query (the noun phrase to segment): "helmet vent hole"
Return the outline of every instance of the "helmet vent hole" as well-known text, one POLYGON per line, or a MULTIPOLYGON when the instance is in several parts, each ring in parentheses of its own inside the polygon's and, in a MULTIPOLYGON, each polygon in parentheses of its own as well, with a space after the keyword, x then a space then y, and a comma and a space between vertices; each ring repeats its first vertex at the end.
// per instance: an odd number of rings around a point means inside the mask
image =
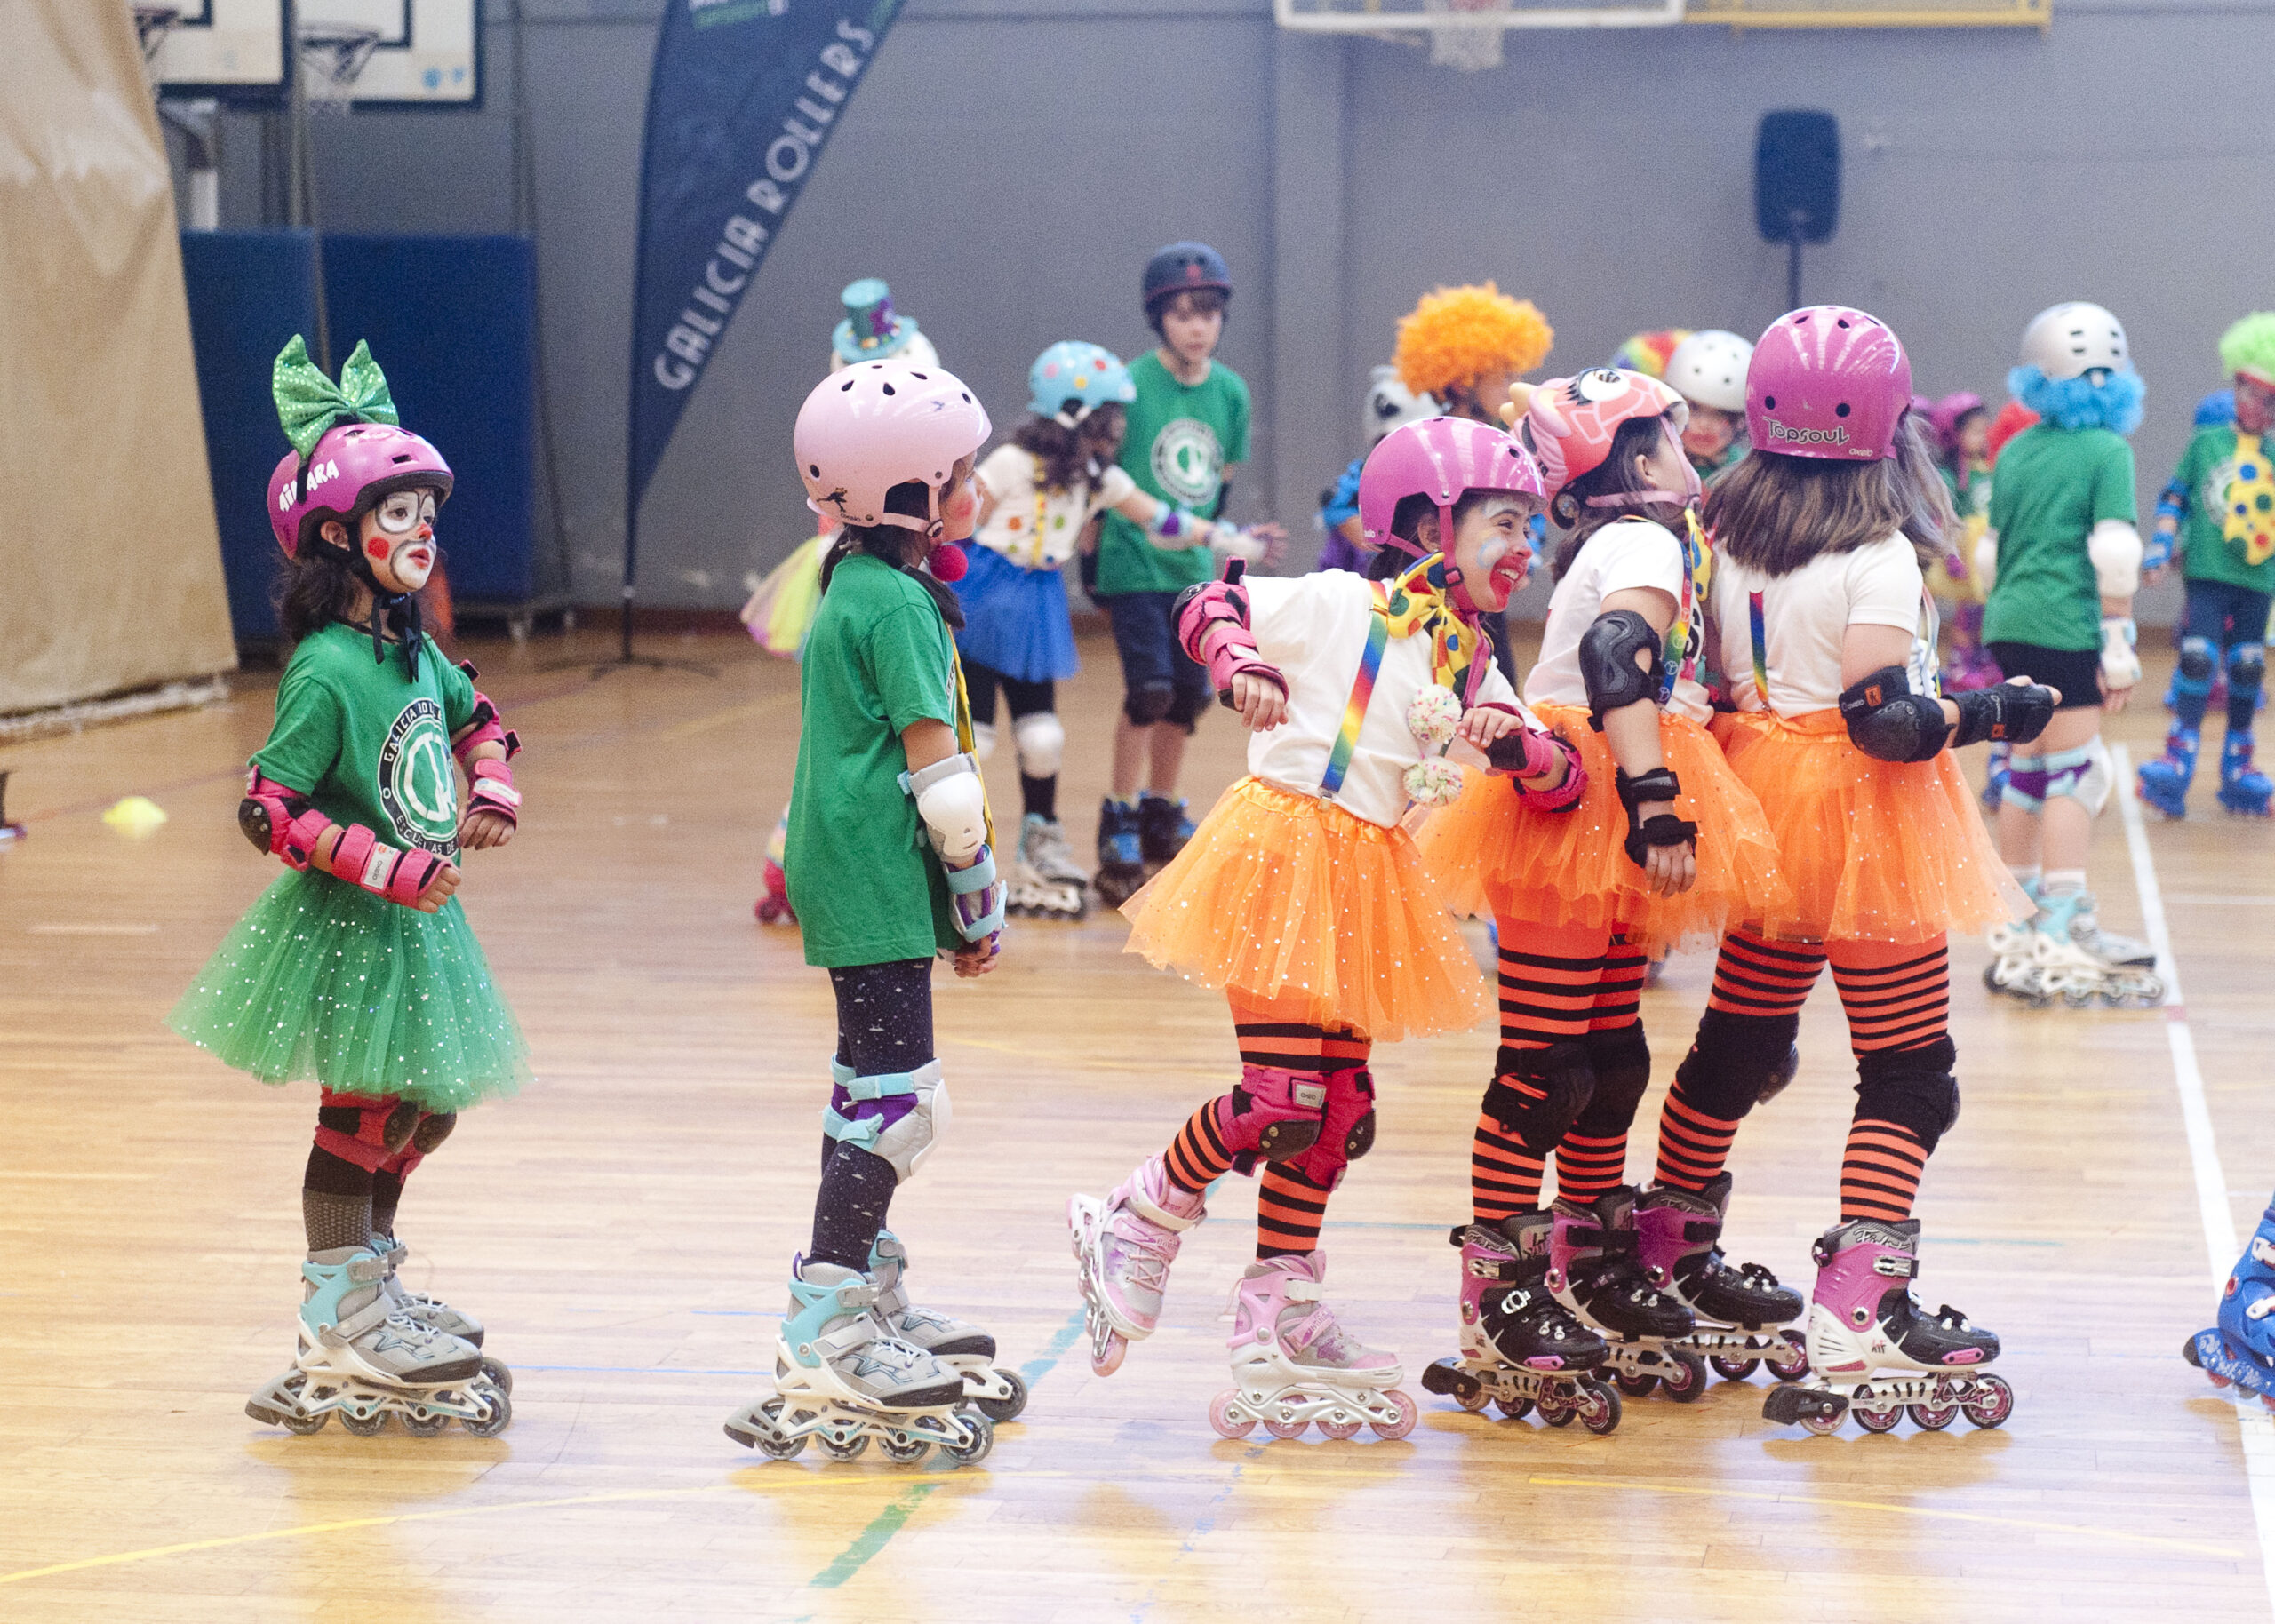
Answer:
POLYGON ((1776 400, 1775 396, 1764 396, 1764 409, 1773 410, 1776 409, 1776 400))
POLYGON ((841 386, 841 392, 850 392, 854 386, 855 380, 850 379, 841 386))
POLYGON ((1847 329, 1850 327, 1850 322, 1845 319, 1837 319, 1836 325, 1842 329, 1847 329))
POLYGON ((882 385, 882 393, 890 397, 898 394, 890 383, 882 385))
POLYGON ((397 454, 391 458, 392 462, 397 464, 411 461, 411 455, 406 452, 397 454))
POLYGON ((818 464, 809 464, 810 476, 819 478, 821 472, 818 464))
POLYGON ((1845 418, 1850 415, 1851 409, 1848 402, 1844 402, 1838 404, 1835 409, 1835 416, 1845 418))
POLYGON ((921 380, 929 381, 929 375, 917 371, 912 371, 912 376, 921 380))

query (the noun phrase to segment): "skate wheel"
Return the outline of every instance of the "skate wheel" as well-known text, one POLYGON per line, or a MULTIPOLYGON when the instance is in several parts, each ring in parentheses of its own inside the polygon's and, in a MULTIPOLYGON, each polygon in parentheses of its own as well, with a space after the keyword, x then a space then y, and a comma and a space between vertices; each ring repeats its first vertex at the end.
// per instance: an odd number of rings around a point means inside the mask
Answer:
POLYGON ((1927 1404, 1912 1404, 1907 1407, 1912 1421, 1921 1431, 1938 1432, 1949 1428, 1957 1417, 1960 1407, 1956 1405, 1937 1405, 1927 1404))
POLYGON ((1648 1372, 1623 1373, 1615 1373, 1613 1380, 1619 1391, 1630 1397, 1640 1398, 1647 1397, 1657 1385, 1658 1377, 1648 1372))
POLYGON ((494 1357, 484 1357, 481 1363, 482 1373, 497 1387, 510 1396, 515 1381, 510 1368, 494 1357))
POLYGON ((2191 1365, 2200 1369, 2203 1368, 2198 1347, 2198 1337, 2192 1334, 2183 1343, 2182 1350, 2182 1357, 2191 1365))
POLYGON ((1512 1397, 1498 1400, 1498 1407, 1504 1418, 1513 1421, 1522 1420, 1531 1413, 1535 1406, 1532 1400, 1522 1397, 1512 1397))
POLYGON ((1736 1381, 1748 1380, 1761 1362, 1754 1358, 1737 1358, 1722 1356, 1712 1356, 1709 1361, 1715 1372, 1727 1380, 1736 1381))
MULTIPOLYGON (((1383 1397, 1396 1408, 1397 1415, 1393 1421, 1387 1422, 1377 1421, 1371 1423, 1377 1437, 1385 1440, 1395 1441, 1405 1437, 1414 1429, 1419 1413, 1417 1403, 1403 1390, 1392 1390, 1383 1397)), ((1326 1431, 1326 1426, 1322 1424, 1321 1430, 1326 1431)))
MULTIPOLYGON (((1600 1382, 1583 1383, 1578 1418, 1588 1431, 1596 1436, 1605 1436, 1616 1429, 1621 1420, 1623 1408, 1618 1394, 1600 1382)), ((1698 1384, 1703 1387, 1703 1373, 1698 1384)))
POLYGON ((450 1419, 447 1415, 433 1413, 419 1416, 405 1413, 399 1419, 405 1432, 414 1437, 425 1437, 437 1436, 446 1429, 450 1419))
POLYGON ((1783 1359, 1773 1357, 1765 1360, 1770 1373, 1780 1382, 1791 1383, 1800 1380, 1809 1373, 1809 1366, 1804 1348, 1798 1341, 1789 1337, 1784 1342, 1789 1353, 1783 1359))
POLYGON ((746 1426, 741 1413, 726 1423, 723 1429, 728 1437, 746 1447, 754 1449, 770 1460, 788 1461, 802 1452, 807 1440, 804 1434, 785 1438, 779 1436, 780 1419, 785 1406, 780 1396, 767 1398, 751 1417, 752 1425, 746 1426))
POLYGON ((1358 1420, 1337 1421, 1321 1420, 1317 1423, 1318 1429, 1323 1437, 1332 1441, 1347 1441, 1357 1436, 1366 1423, 1358 1420))
POLYGON ((1239 1395, 1236 1390, 1228 1389, 1217 1396, 1210 1404, 1208 1417, 1214 1430, 1224 1438, 1237 1440, 1249 1437, 1257 1422, 1239 1408, 1239 1395))
POLYGON ((1301 1437, 1310 1424, 1306 1420, 1290 1420, 1273 1415, 1264 1420, 1263 1426, 1269 1436, 1277 1440, 1290 1441, 1301 1437))
POLYGON ((1703 1395, 1708 1383, 1704 1363, 1695 1354, 1678 1353, 1671 1356, 1672 1365, 1660 1379, 1668 1397, 1681 1404, 1696 1403, 1703 1395))
POLYGON ((1840 1430, 1845 1413, 1826 1413, 1813 1408, 1800 1416, 1800 1424, 1811 1435, 1820 1437, 1832 1436, 1840 1430))
POLYGON ((1453 1393, 1457 1404, 1465 1411, 1473 1413, 1481 1413, 1489 1407, 1492 1401, 1489 1394, 1481 1383, 1473 1382, 1467 1385, 1455 1388, 1453 1393))
POLYGON ((1127 1340, 1118 1334, 1114 1334, 1102 1352, 1094 1346, 1090 1355, 1090 1365, 1094 1374, 1102 1377, 1111 1376, 1120 1368, 1126 1356, 1129 1347, 1127 1340))
POLYGON ((1569 1427, 1577 1418, 1583 1400, 1577 1394, 1557 1396, 1553 1401, 1550 1395, 1544 1392, 1537 1405, 1541 1418, 1549 1426, 1558 1428, 1569 1427))
POLYGON ((1992 1373, 1976 1378, 1970 1396, 1962 1401, 1962 1407, 1972 1425, 1980 1429, 1993 1429, 2002 1424, 2011 1414, 2016 1398, 2011 1387, 1999 1375, 1992 1373))
POLYGON ((282 1426, 295 1436, 310 1436, 323 1430, 330 1420, 330 1411, 306 1413, 299 1407, 304 1401, 307 1382, 305 1373, 295 1372, 283 1382, 283 1390, 294 1403, 295 1408, 290 1411, 275 1411, 249 1403, 246 1413, 256 1420, 282 1426))
POLYGON ((387 1413, 385 1410, 379 1411, 369 1416, 360 1416, 352 1410, 344 1408, 339 1413, 342 1426, 353 1435, 364 1437, 376 1437, 383 1431, 387 1424, 387 1413))
POLYGON ((879 1453, 895 1466, 913 1467, 922 1462, 930 1453, 931 1444, 922 1438, 898 1438, 888 1435, 879 1437, 876 1441, 879 1453))
POLYGON ((970 1441, 958 1445, 942 1444, 942 1453, 959 1466, 976 1466, 988 1457, 994 1445, 994 1423, 987 1413, 962 1413, 957 1418, 972 1432, 970 1441))
POLYGON ((834 1461, 849 1462, 858 1460, 866 1452, 871 1439, 866 1435, 859 1435, 842 1443, 825 1435, 816 1435, 814 1442, 817 1449, 825 1458, 834 1461))
POLYGON ((1028 1402, 1029 1393, 1026 1381, 1016 1371, 1000 1370, 996 1373, 1011 1389, 1008 1397, 974 1397, 970 1403, 994 1425, 1010 1421, 1021 1413, 1028 1402))
POLYGON ((1866 1433, 1882 1434, 1891 1431, 1898 1425, 1904 1413, 1901 1405, 1893 1405, 1884 1408, 1875 1408, 1860 1405, 1851 1405, 1851 1413, 1866 1433))
POLYGON ((499 1435, 511 1423, 512 1409, 509 1395, 504 1388, 496 1388, 478 1395, 488 1406, 488 1413, 477 1421, 461 1421, 462 1429, 476 1437, 491 1437, 499 1435))
POLYGON ((2215 1389, 2224 1389, 2233 1385, 2230 1379, 2218 1373, 2207 1372, 2208 1377, 2215 1389))

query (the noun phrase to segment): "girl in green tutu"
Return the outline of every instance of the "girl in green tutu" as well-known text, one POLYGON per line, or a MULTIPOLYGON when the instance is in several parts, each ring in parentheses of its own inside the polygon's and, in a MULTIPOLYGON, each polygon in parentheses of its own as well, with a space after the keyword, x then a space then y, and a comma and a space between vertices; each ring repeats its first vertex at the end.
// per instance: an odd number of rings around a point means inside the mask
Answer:
POLYGON ((279 688, 272 736, 254 758, 238 820, 249 840, 288 867, 245 913, 168 1019, 173 1030, 267 1084, 315 1080, 323 1093, 302 1192, 307 1245, 299 1357, 247 1405, 254 1419, 313 1432, 338 1408, 351 1430, 376 1432, 393 1413, 412 1432, 438 1432, 451 1419, 485 1437, 506 1426, 510 1373, 479 1352, 484 1332, 472 1318, 397 1284, 395 1214, 409 1173, 448 1136, 461 1109, 515 1092, 527 1075, 526 1047, 456 899, 460 850, 502 847, 515 833, 520 801, 507 761, 520 746, 465 666, 451 666, 421 629, 416 596, 437 561, 432 521, 454 484, 450 467, 430 442, 401 428, 380 371, 360 343, 335 385, 311 363, 297 335, 277 358, 273 382, 281 420, 291 444, 269 482, 269 518, 286 560, 279 617, 293 649, 279 688), (462 805, 453 758, 470 786, 462 805))

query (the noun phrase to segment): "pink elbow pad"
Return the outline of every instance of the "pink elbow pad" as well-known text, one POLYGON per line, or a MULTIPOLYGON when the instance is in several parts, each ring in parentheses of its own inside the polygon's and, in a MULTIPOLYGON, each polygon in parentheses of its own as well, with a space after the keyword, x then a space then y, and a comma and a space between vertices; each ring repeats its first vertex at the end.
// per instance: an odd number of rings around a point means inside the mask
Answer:
POLYGON ((267 777, 255 768, 249 776, 246 795, 239 808, 240 828, 255 845, 295 870, 306 870, 316 841, 333 825, 331 820, 298 792, 267 777))
MULTIPOLYGON (((452 745, 457 759, 465 766, 471 752, 481 744, 497 743, 505 746, 507 760, 519 752, 521 744, 516 733, 505 728, 494 703, 477 689, 474 696, 474 709, 467 726, 452 745)), ((459 668, 471 681, 477 673, 471 662, 461 662, 459 668)))

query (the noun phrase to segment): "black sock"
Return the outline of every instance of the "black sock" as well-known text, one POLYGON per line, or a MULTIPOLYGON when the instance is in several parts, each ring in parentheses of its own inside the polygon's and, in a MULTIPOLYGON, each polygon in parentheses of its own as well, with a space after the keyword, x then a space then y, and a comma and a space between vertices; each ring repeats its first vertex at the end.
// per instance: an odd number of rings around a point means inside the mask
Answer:
POLYGON ((313 1253, 367 1245, 371 1232, 372 1173, 320 1148, 312 1148, 304 1177, 303 1212, 307 1249, 313 1253))
POLYGON ((382 1170, 372 1174, 371 1221, 372 1233, 393 1238, 395 1218, 404 1188, 403 1175, 382 1170))
POLYGON ((885 1222, 898 1177, 890 1162, 857 1146, 827 1139, 807 1261, 832 1263, 866 1272, 871 1247, 885 1222))
POLYGON ((2231 681, 2227 704, 2227 726, 2230 733, 2250 733, 2255 726, 2261 689, 2256 686, 2245 690, 2231 681))
POLYGON ((1056 808, 1057 776, 1036 777, 1022 774, 1020 779, 1025 813, 1054 822, 1057 818, 1056 808))

